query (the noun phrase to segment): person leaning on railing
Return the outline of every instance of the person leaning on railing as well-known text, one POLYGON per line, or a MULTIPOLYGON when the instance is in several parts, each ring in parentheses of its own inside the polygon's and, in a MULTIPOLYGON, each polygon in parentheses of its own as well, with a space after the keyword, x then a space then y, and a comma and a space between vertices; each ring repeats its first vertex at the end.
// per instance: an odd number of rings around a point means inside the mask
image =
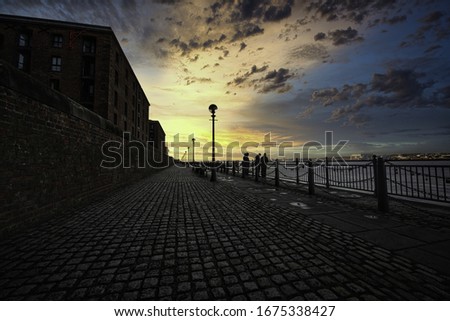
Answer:
POLYGON ((250 163, 249 158, 249 153, 245 153, 243 157, 242 166, 242 178, 246 178, 249 174, 249 167, 250 163))
POLYGON ((260 160, 261 172, 261 177, 264 178, 266 177, 267 171, 267 165, 269 160, 266 154, 267 153, 264 153, 260 160))

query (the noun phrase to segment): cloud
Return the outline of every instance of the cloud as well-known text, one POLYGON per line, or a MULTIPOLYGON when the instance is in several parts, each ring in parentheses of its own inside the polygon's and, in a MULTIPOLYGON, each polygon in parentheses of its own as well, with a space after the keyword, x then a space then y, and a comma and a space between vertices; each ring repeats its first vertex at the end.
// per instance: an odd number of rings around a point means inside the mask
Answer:
POLYGON ((421 102, 421 97, 424 89, 430 87, 431 83, 420 83, 417 79, 426 75, 422 73, 417 73, 412 70, 397 70, 391 69, 385 74, 379 74, 377 73, 372 76, 371 87, 373 91, 377 91, 384 94, 390 94, 394 104, 402 104, 406 102, 410 103, 417 100, 421 102))
POLYGON ((346 29, 338 29, 333 31, 329 31, 328 34, 321 32, 317 33, 314 37, 314 41, 331 40, 333 45, 337 46, 347 44, 354 42, 359 42, 364 40, 364 38, 358 35, 358 31, 350 27, 346 29))
POLYGON ((309 60, 323 60, 329 57, 329 55, 325 47, 321 44, 305 44, 307 45, 302 45, 292 50, 289 55, 292 60, 304 59, 309 60))
POLYGON ((365 18, 371 13, 378 11, 393 9, 397 1, 393 0, 377 0, 355 1, 347 1, 329 0, 327 1, 311 1, 306 7, 306 11, 312 14, 328 21, 343 20, 349 20, 356 23, 362 23, 365 18))
MULTIPOLYGON (((343 85, 341 89, 335 88, 325 88, 312 92, 310 101, 332 109, 331 114, 327 121, 334 122, 343 120, 343 126, 350 126, 361 127, 372 119, 362 111, 367 108, 428 108, 433 107, 450 108, 450 86, 445 86, 436 90, 431 94, 425 94, 425 90, 431 90, 436 84, 432 81, 421 82, 420 79, 425 78, 426 74, 409 69, 388 69, 386 73, 377 73, 373 74, 372 79, 367 84, 361 83, 351 85, 347 84, 343 85)), ((306 110, 306 115, 312 114, 313 110, 306 110)))
POLYGON ((292 3, 292 1, 288 1, 290 2, 282 7, 270 6, 264 14, 264 20, 267 21, 279 21, 283 19, 287 18, 291 15, 292 7, 291 9, 292 3))
POLYGON ((233 36, 232 37, 231 42, 234 42, 248 37, 255 36, 259 34, 263 34, 264 33, 264 29, 259 27, 258 25, 251 23, 247 23, 243 25, 237 25, 236 30, 233 36))
POLYGON ((321 32, 317 33, 314 37, 314 40, 317 41, 323 40, 327 38, 325 37, 327 37, 325 33, 321 32))
POLYGON ((421 21, 427 24, 431 24, 440 20, 440 18, 444 16, 444 15, 445 14, 440 11, 435 11, 430 13, 421 19, 421 21))
POLYGON ((423 16, 419 21, 423 23, 416 31, 408 36, 408 41, 401 42, 400 47, 405 48, 413 45, 422 44, 430 41, 439 42, 450 37, 450 18, 445 22, 443 18, 445 14, 441 11, 435 11, 423 16))
POLYGON ((350 27, 346 28, 348 29, 339 29, 332 31, 328 32, 328 36, 327 38, 332 40, 333 45, 337 46, 347 44, 354 42, 358 42, 363 40, 363 37, 359 36, 358 37, 358 32, 357 30, 350 27))
POLYGON ((281 68, 280 69, 271 71, 268 73, 255 84, 255 88, 257 88, 259 93, 267 93, 271 92, 284 93, 290 90, 292 86, 286 82, 293 77, 293 74, 289 73, 289 69, 281 68))
MULTIPOLYGON (((279 21, 286 18, 290 16, 292 11, 293 0, 284 0, 278 1, 277 5, 274 5, 272 1, 264 0, 242 0, 236 2, 231 12, 231 16, 234 21, 251 20, 262 21, 260 20, 269 21, 279 21)), ((223 6, 216 6, 216 9, 220 7, 221 8, 223 6)))
POLYGON ((250 70, 251 71, 248 71, 244 74, 233 79, 234 80, 230 82, 229 81, 227 85, 230 86, 230 85, 239 86, 247 81, 252 75, 266 71, 268 68, 267 64, 263 66, 258 68, 256 65, 253 65, 250 70))
POLYGON ((280 68, 277 70, 270 71, 264 76, 256 79, 252 76, 266 71, 268 68, 267 64, 259 68, 254 64, 251 69, 245 73, 234 78, 233 81, 228 82, 228 86, 242 87, 245 86, 249 87, 253 86, 254 89, 259 93, 270 93, 268 92, 284 93, 290 90, 292 87, 287 81, 295 75, 288 70, 290 69, 280 68))
MULTIPOLYGON (((154 3, 156 3, 168 5, 174 5, 182 2, 184 0, 153 0, 154 3)), ((128 1, 123 1, 126 2, 128 1)))
POLYGON ((185 77, 184 80, 186 81, 186 85, 190 85, 194 83, 210 83, 212 82, 211 78, 199 77, 185 77))

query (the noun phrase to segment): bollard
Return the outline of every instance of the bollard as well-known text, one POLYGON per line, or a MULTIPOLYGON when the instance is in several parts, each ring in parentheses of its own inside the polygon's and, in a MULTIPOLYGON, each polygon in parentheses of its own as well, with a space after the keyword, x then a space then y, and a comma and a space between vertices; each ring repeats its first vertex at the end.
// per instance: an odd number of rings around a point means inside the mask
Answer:
POLYGON ((329 159, 327 156, 325 159, 325 169, 326 173, 325 171, 326 177, 326 188, 329 188, 330 187, 329 178, 329 159))
POLYGON ((383 158, 379 157, 378 156, 377 163, 377 192, 378 206, 378 210, 384 212, 388 212, 389 208, 387 190, 386 167, 385 167, 383 158))
POLYGON ((299 160, 300 159, 296 158, 296 184, 299 185, 299 160))
POLYGON ((309 195, 313 195, 315 194, 314 183, 314 170, 313 165, 311 160, 309 160, 308 163, 308 189, 309 195))
POLYGON ((279 187, 279 163, 278 158, 275 162, 275 186, 279 187))

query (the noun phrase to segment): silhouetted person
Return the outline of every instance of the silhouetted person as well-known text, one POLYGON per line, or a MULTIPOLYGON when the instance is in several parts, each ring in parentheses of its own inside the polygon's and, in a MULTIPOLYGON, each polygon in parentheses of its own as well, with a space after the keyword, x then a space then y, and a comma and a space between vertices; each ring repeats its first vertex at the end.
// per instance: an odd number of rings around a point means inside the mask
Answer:
POLYGON ((245 153, 243 157, 242 166, 242 178, 244 178, 248 176, 249 174, 249 167, 250 163, 249 158, 249 153, 245 153))
POLYGON ((260 153, 255 156, 254 167, 255 165, 255 181, 258 181, 258 178, 260 174, 261 168, 261 155, 260 153))
POLYGON ((261 170, 261 177, 264 178, 266 177, 267 170, 267 166, 268 162, 269 161, 267 156, 265 152, 264 154, 261 158, 260 162, 262 163, 260 164, 261 170))

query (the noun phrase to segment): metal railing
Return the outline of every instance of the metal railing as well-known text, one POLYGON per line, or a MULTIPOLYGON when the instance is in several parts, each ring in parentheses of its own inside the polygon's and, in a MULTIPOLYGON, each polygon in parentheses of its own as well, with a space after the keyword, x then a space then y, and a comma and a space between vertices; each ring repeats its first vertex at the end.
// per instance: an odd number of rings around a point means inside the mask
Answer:
MULTIPOLYGON (((277 187, 282 183, 308 184, 309 194, 314 194, 314 185, 324 186, 328 188, 332 187, 358 191, 370 192, 377 196, 380 210, 388 211, 387 195, 391 195, 442 202, 450 202, 450 165, 427 165, 395 164, 374 156, 373 160, 360 164, 340 164, 332 163, 327 159, 323 162, 311 162, 301 163, 297 161, 271 161, 266 164, 265 177, 261 177, 263 170, 258 171, 259 175, 257 177, 254 162, 249 163, 248 176, 256 180, 262 179, 272 180, 277 187)), ((228 161, 219 163, 218 170, 234 176, 242 176, 243 169, 240 161, 228 161)), ((213 164, 205 164, 205 169, 209 168, 213 164)))

